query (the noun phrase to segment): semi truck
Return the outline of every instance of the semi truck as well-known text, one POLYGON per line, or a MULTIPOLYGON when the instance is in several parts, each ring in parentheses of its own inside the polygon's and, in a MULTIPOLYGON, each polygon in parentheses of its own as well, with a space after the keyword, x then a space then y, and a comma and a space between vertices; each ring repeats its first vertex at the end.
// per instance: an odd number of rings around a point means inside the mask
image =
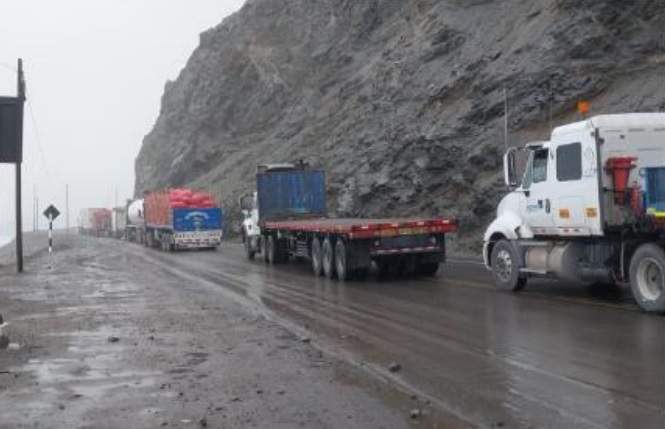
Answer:
POLYGON ((112 236, 117 239, 121 239, 125 238, 127 223, 127 206, 119 206, 112 209, 112 236))
POLYGON ((124 238, 128 241, 138 243, 145 243, 145 221, 143 209, 144 203, 144 199, 137 199, 135 200, 128 200, 126 207, 126 217, 124 238))
POLYGON ((309 260, 314 275, 338 279, 342 281, 365 278, 374 262, 382 274, 410 272, 433 276, 445 260, 445 235, 456 230, 456 220, 441 218, 378 218, 374 219, 330 218, 327 214, 325 174, 322 170, 309 169, 306 165, 276 164, 259 166, 256 178, 256 192, 246 195, 239 200, 244 217, 242 235, 247 256, 250 260, 260 253, 267 264, 286 264, 291 258, 309 260))
POLYGON ((665 113, 631 113, 597 116, 553 129, 548 141, 530 143, 520 148, 509 149, 504 157, 505 182, 511 190, 498 205, 497 216, 485 232, 483 257, 487 268, 493 271, 496 286, 501 289, 516 291, 523 289, 530 278, 546 277, 590 284, 595 283, 629 286, 639 306, 647 312, 665 313, 665 113), (521 154, 528 160, 520 181, 518 164, 521 154))
POLYGON ((112 234, 112 210, 105 208, 82 208, 80 212, 78 221, 80 234, 99 237, 110 237, 112 234))
POLYGON ((216 249, 221 243, 223 232, 223 212, 215 203, 213 198, 208 193, 194 192, 188 189, 168 189, 163 191, 145 193, 143 203, 143 218, 145 222, 142 234, 144 244, 149 247, 160 248, 165 251, 170 251, 188 249, 216 249))

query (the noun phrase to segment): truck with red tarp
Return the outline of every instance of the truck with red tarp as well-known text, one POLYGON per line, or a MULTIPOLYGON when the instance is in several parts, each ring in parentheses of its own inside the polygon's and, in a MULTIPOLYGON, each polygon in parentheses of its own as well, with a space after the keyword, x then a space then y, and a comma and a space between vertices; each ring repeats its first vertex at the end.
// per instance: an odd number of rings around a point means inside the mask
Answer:
POLYGON ((79 233, 83 235, 87 235, 99 237, 110 237, 113 231, 112 224, 112 212, 110 209, 102 208, 86 208, 81 209, 78 221, 79 225, 79 233))
POLYGON ((377 218, 373 219, 331 218, 327 216, 326 201, 325 175, 323 171, 310 169, 302 165, 283 164, 260 166, 257 176, 257 192, 241 198, 240 203, 244 218, 242 233, 248 259, 254 259, 255 255, 261 253, 266 262, 272 264, 287 263, 292 257, 310 261, 314 275, 345 280, 366 278, 373 262, 382 274, 413 273, 425 275, 434 275, 445 260, 445 234, 457 231, 456 220, 443 218, 377 218))
POLYGON ((149 192, 144 195, 143 206, 144 231, 142 235, 144 244, 149 247, 156 247, 166 251, 170 251, 186 249, 216 249, 221 243, 223 232, 223 212, 210 194, 203 192, 196 192, 189 189, 168 189, 155 192, 149 192))

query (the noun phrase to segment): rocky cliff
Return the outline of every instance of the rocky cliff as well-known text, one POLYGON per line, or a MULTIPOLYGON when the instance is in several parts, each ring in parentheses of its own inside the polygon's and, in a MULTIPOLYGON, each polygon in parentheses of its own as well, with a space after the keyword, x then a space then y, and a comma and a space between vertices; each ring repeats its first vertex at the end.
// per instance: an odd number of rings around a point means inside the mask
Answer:
POLYGON ((478 234, 493 216, 496 203, 505 191, 500 174, 503 147, 504 90, 509 95, 511 144, 546 137, 551 125, 574 120, 576 100, 591 99, 594 113, 665 110, 665 1, 655 0, 248 0, 241 10, 200 36, 200 44, 175 82, 166 83, 160 115, 144 142, 136 163, 136 194, 155 188, 188 184, 217 192, 230 214, 236 214, 236 197, 252 188, 257 163, 303 160, 328 171, 330 211, 338 215, 454 215, 460 220, 459 249, 478 249, 478 234))

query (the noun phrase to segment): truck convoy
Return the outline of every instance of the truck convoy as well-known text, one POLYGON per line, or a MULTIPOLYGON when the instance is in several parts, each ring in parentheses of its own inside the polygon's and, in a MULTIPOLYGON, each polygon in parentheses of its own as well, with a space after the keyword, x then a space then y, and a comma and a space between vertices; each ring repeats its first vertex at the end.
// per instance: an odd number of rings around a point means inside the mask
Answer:
MULTIPOLYGON (((169 189, 145 194, 143 202, 143 214, 144 224, 142 230, 138 235, 144 244, 149 247, 157 247, 167 251, 186 249, 199 249, 204 248, 215 249, 221 244, 223 215, 221 209, 216 205, 212 196, 206 193, 192 191, 188 189, 169 189)), ((127 214, 134 215, 131 204, 127 214)))
POLYGON ((598 116, 554 129, 549 141, 529 143, 524 148, 508 150, 504 158, 505 182, 512 190, 499 204, 496 218, 485 232, 483 253, 486 266, 492 270, 497 288, 515 291, 521 290, 531 277, 546 277, 590 283, 628 284, 638 304, 647 312, 665 312, 665 113, 635 113, 598 116), (520 153, 528 154, 528 163, 520 182, 517 177, 517 160, 520 153))
POLYGON ((247 257, 252 260, 260 252, 266 262, 272 264, 287 263, 291 257, 309 260, 315 277, 323 275, 343 281, 354 278, 359 279, 366 277, 373 261, 382 273, 397 272, 413 272, 425 275, 434 275, 445 258, 445 234, 456 230, 456 221, 449 219, 438 218, 406 219, 336 219, 327 217, 325 179, 324 171, 310 170, 302 165, 281 164, 259 166, 256 178, 257 191, 240 199, 240 204, 244 217, 242 231, 247 257))
POLYGON ((99 237, 112 237, 112 212, 110 209, 102 208, 85 208, 80 211, 78 222, 80 234, 99 237))

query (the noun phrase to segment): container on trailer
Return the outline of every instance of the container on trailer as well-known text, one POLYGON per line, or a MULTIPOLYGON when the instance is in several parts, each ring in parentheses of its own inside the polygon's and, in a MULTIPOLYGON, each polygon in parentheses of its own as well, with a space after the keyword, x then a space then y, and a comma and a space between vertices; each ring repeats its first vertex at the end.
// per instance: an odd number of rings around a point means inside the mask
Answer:
POLYGON ((94 224, 93 217, 92 212, 93 214, 93 209, 85 208, 80 210, 79 215, 79 228, 83 231, 92 229, 94 224))
POLYGON ((104 208, 100 208, 98 209, 93 209, 93 227, 96 231, 101 232, 107 233, 112 231, 112 210, 104 208))
POLYGON ((312 218, 322 218, 327 216, 326 202, 325 173, 319 170, 293 170, 289 171, 282 171, 261 173, 257 174, 257 186, 260 221, 312 218))
POLYGON ((117 238, 123 237, 126 227, 126 218, 127 220, 126 211, 127 207, 113 207, 112 225, 113 235, 117 238))

